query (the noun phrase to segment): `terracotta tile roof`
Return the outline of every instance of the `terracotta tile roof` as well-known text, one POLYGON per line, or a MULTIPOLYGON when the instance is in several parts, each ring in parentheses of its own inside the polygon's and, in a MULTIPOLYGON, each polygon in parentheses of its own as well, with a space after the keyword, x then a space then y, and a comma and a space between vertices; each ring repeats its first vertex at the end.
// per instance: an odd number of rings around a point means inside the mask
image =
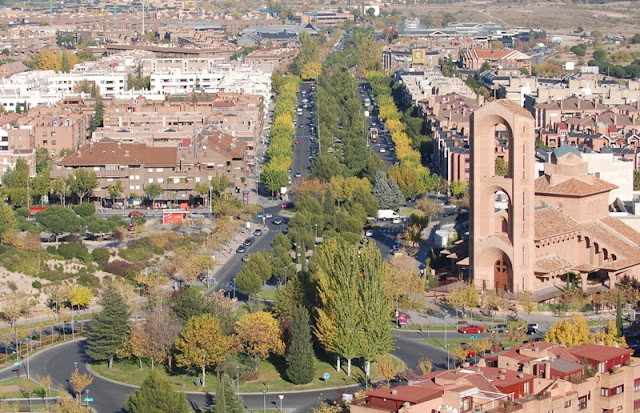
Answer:
POLYGON ((366 393, 369 398, 374 397, 381 398, 414 404, 420 403, 440 397, 442 394, 442 390, 435 388, 426 388, 419 386, 399 386, 392 389, 386 388, 380 388, 366 393))
POLYGON ((246 153, 247 147, 247 143, 229 134, 223 133, 217 130, 213 130, 199 136, 199 147, 203 150, 207 149, 215 151, 223 155, 224 157, 234 159, 242 159, 246 153))
POLYGON ((627 354, 632 355, 635 351, 631 349, 625 349, 593 344, 587 344, 575 346, 569 349, 570 352, 580 358, 584 358, 601 362, 610 360, 627 354))
POLYGON ((544 274, 552 272, 559 271, 566 269, 571 268, 571 264, 562 258, 556 255, 550 255, 548 256, 536 258, 534 265, 534 270, 536 273, 540 273, 544 274))
POLYGON ((502 369, 494 367, 477 367, 485 378, 486 377, 492 385, 499 389, 532 380, 536 376, 507 369, 502 369), (518 377, 520 373, 524 377, 518 377), (505 378, 501 380, 500 375, 505 378))
POLYGON ((592 195, 613 190, 618 188, 617 186, 594 176, 589 175, 590 183, 585 180, 574 177, 564 180, 554 185, 551 184, 551 178, 549 175, 545 175, 535 180, 535 194, 542 194, 564 195, 573 196, 581 196, 592 195))
POLYGON ((493 392, 498 392, 498 389, 494 386, 493 386, 489 380, 483 376, 479 374, 473 374, 475 375, 470 375, 465 378, 466 381, 470 383, 477 388, 482 391, 493 392))
POLYGON ((75 152, 62 159, 59 164, 63 166, 75 166, 79 167, 86 166, 117 165, 143 165, 147 167, 175 167, 177 160, 177 148, 165 147, 150 147, 145 144, 131 143, 121 143, 110 141, 101 141, 90 144, 86 144, 75 152))
POLYGON ((535 209, 534 214, 535 240, 540 240, 579 231, 581 226, 576 221, 553 206, 545 206, 535 209))

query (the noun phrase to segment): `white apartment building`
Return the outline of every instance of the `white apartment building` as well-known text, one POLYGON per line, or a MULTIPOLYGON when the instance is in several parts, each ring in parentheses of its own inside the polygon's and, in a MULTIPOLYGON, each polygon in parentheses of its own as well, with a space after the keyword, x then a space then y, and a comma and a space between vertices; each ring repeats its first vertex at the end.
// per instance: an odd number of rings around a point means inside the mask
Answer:
POLYGON ((429 68, 423 71, 400 71, 396 72, 409 95, 414 104, 431 96, 445 95, 451 93, 456 93, 466 97, 476 99, 476 94, 461 78, 455 77, 445 77, 439 69, 435 68, 429 68))
POLYGON ((143 68, 150 68, 150 89, 152 93, 158 94, 185 95, 193 92, 216 93, 220 91, 259 95, 267 100, 271 93, 271 71, 267 71, 257 68, 252 65, 237 62, 221 61, 217 59, 184 59, 180 62, 170 59, 153 59, 156 61, 142 62, 143 68))
POLYGON ((104 98, 110 98, 126 91, 127 89, 127 73, 110 72, 105 70, 88 70, 86 71, 73 71, 70 73, 59 73, 49 79, 49 87, 57 93, 61 93, 66 96, 76 93, 76 86, 85 80, 95 84, 100 94, 104 98))

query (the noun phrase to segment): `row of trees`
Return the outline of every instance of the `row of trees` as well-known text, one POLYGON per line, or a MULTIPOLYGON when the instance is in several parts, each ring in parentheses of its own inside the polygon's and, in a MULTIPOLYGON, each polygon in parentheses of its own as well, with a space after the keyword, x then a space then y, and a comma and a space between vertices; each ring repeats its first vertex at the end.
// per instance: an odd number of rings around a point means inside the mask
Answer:
POLYGON ((278 73, 274 72, 272 81, 273 87, 277 94, 275 113, 275 117, 271 129, 270 143, 267 152, 269 159, 261 175, 261 180, 265 186, 272 194, 279 191, 281 187, 288 186, 288 170, 292 164, 292 158, 293 154, 292 147, 295 130, 293 124, 293 120, 296 116, 297 96, 297 92, 299 88, 300 78, 293 76, 282 76, 278 73))

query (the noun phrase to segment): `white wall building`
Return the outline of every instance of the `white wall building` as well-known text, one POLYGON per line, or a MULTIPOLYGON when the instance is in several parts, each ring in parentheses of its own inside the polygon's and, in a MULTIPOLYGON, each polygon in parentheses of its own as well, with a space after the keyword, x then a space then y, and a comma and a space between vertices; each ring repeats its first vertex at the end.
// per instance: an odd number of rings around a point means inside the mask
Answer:
POLYGON ((603 180, 618 186, 618 188, 610 192, 609 197, 609 202, 613 203, 617 197, 624 201, 631 201, 633 198, 633 186, 634 166, 632 160, 619 157, 612 153, 582 152, 582 158, 588 165, 588 172, 603 180))

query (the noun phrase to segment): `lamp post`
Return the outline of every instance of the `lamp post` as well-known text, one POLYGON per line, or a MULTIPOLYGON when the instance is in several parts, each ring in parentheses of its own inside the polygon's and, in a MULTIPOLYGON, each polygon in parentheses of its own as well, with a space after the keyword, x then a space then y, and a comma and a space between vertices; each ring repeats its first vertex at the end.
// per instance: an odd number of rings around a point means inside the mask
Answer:
POLYGON ((238 365, 236 366, 237 374, 237 395, 239 398, 240 390, 240 378, 239 380, 240 366, 238 365))
POLYGON ((233 288, 233 296, 232 298, 236 299, 236 277, 234 277, 232 278, 233 288))
POLYGON ((316 224, 318 223, 314 224, 315 228, 315 237, 317 240, 318 236, 317 230, 318 228, 318 224, 316 224))
POLYGON ((267 390, 265 389, 262 390, 263 396, 263 413, 266 413, 266 396, 267 390))
POLYGON ((451 369, 450 368, 450 360, 449 362, 450 356, 449 350, 449 346, 447 343, 446 347, 447 351, 447 370, 451 369))

